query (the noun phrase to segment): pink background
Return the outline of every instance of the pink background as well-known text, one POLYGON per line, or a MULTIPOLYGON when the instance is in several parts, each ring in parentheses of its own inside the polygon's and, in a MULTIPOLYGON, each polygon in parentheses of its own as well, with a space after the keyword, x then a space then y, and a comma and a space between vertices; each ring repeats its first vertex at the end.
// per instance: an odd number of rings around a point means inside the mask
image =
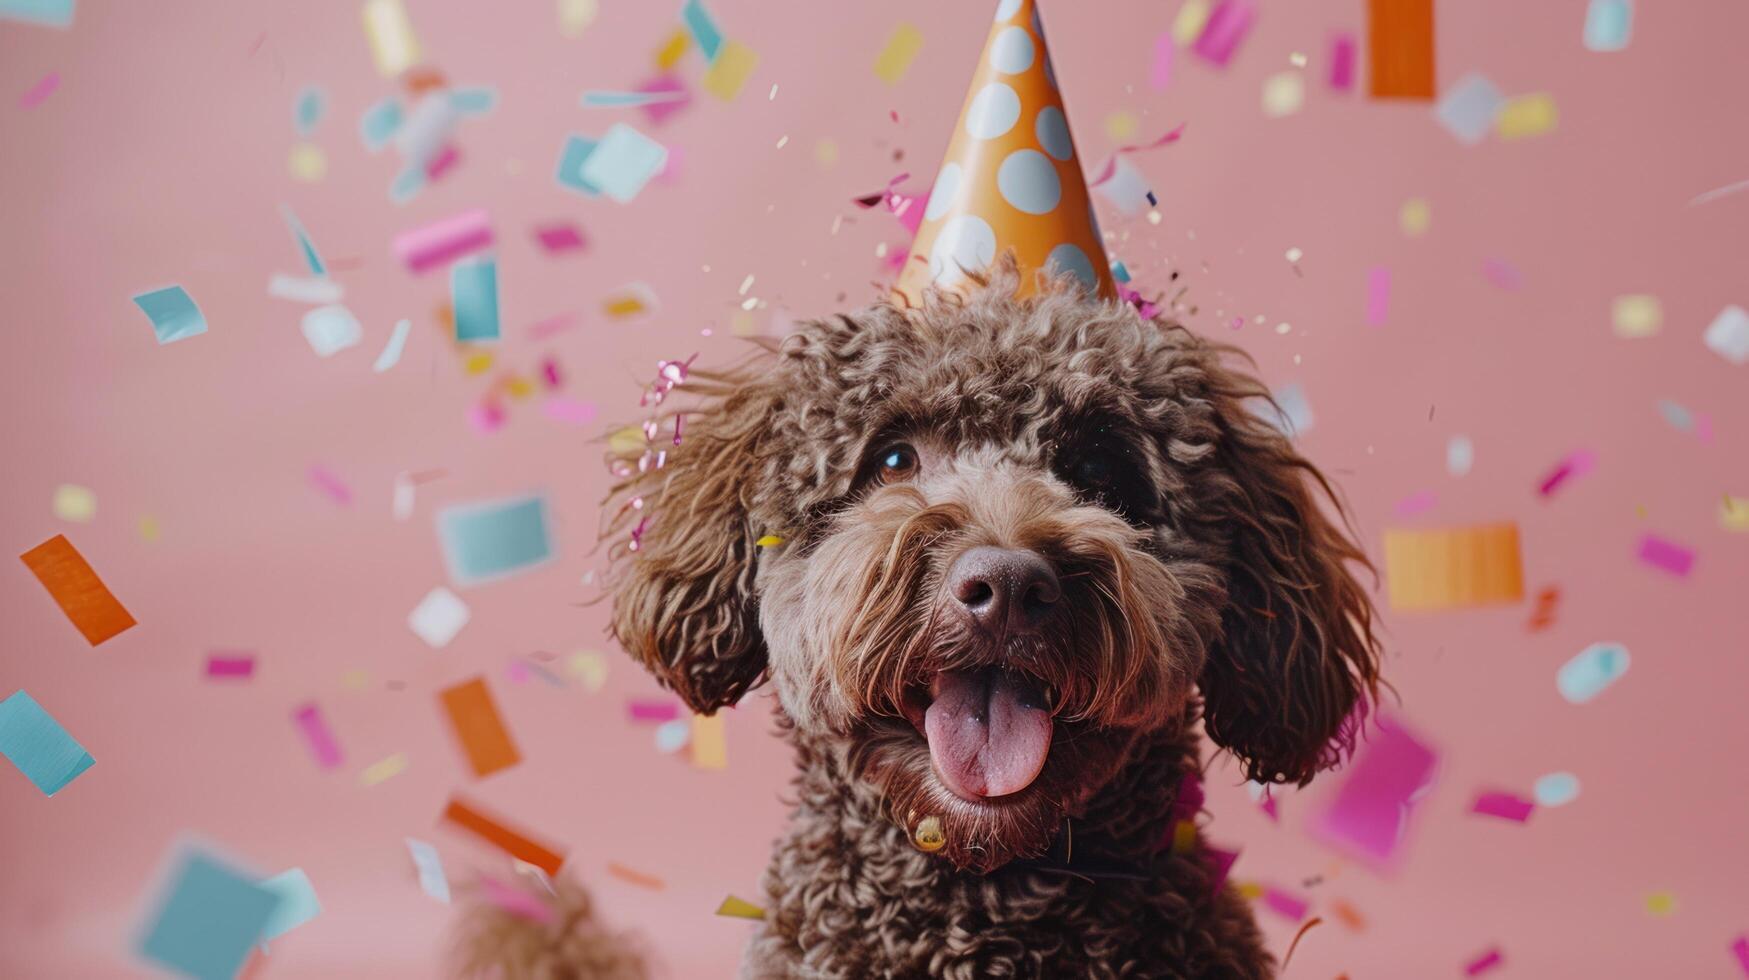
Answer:
MULTIPOLYGON (((502 862, 435 821, 454 790, 557 842, 613 920, 642 931, 671 977, 729 976, 749 924, 710 914, 725 893, 755 898, 790 764, 760 694, 728 717, 729 769, 711 773, 659 754, 622 705, 657 688, 617 653, 601 693, 508 677, 513 658, 608 648, 583 579, 604 484, 595 434, 513 401, 503 430, 481 436, 465 420, 494 375, 468 376, 435 320, 446 279, 409 274, 388 252, 394 233, 477 206, 492 211, 506 333, 495 367, 531 375, 546 354, 561 362, 568 394, 628 422, 656 359, 693 353, 719 364, 743 349, 728 331, 750 273, 759 330, 870 299, 884 274, 876 244, 905 245, 896 220, 849 204, 903 170, 933 176, 994 3, 714 3, 722 28, 763 57, 738 101, 699 100, 661 128, 633 110, 579 108, 579 92, 642 83, 678 4, 609 0, 581 38, 562 37, 553 5, 408 1, 427 58, 458 84, 496 86, 500 107, 461 126, 459 167, 404 208, 386 199, 397 160, 360 147, 358 115, 397 86, 375 73, 355 3, 83 2, 68 32, 0 21, 0 273, 8 322, 0 544, 15 554, 65 531, 141 623, 90 650, 17 561, 0 562, 0 695, 25 687, 88 747, 98 764, 52 800, 0 765, 0 972, 13 976, 135 976, 126 948, 155 868, 179 834, 198 834, 266 872, 305 868, 324 913, 274 945, 265 976, 432 976, 450 912, 419 893, 402 836, 437 842, 453 876, 502 862), (406 613, 445 576, 431 519, 435 506, 534 489, 550 494, 560 558, 522 577, 463 591, 474 621, 436 653, 407 631, 406 613), (563 137, 625 120, 685 153, 679 173, 626 206, 572 196, 551 178, 563 137), (299 333, 300 305, 264 295, 270 273, 304 274, 276 207, 290 203, 331 263, 367 333, 362 346, 319 361, 299 333), (526 761, 480 782, 471 778, 437 710, 435 690, 485 672, 526 761), (186 286, 212 324, 207 335, 160 347, 129 296, 172 281, 186 286), (293 98, 307 83, 326 88, 330 110, 314 133, 330 167, 316 184, 289 177, 293 98), (346 754, 341 770, 317 769, 289 717, 315 699, 346 754), (900 21, 923 29, 922 55, 898 86, 876 80, 872 61, 900 21), (663 308, 644 320, 605 320, 599 300, 634 279, 650 283, 663 308), (208 650, 256 650, 255 679, 220 685, 201 676, 208 650), (545 255, 531 228, 575 219, 592 239, 586 254, 545 255), (61 482, 97 492, 95 521, 65 525, 49 509, 61 482), (389 516, 394 474, 435 468, 409 523, 389 516), (370 365, 397 318, 416 323, 402 364, 381 376, 370 365), (352 506, 338 506, 305 478, 319 463, 353 488, 352 506), (357 772, 399 751, 410 770, 367 789, 357 772), (528 338, 530 324, 572 310, 581 322, 544 343, 528 338), (655 892, 606 876, 610 860, 667 879, 655 892), (60 88, 30 110, 18 98, 52 70, 60 88), (835 166, 814 159, 821 139, 838 146, 835 166)), ((1055 1, 1043 11, 1086 166, 1114 147, 1103 119, 1127 109, 1146 139, 1186 121, 1181 144, 1133 159, 1160 192, 1162 223, 1100 215, 1145 292, 1182 269, 1198 327, 1244 345, 1271 384, 1301 383, 1317 415, 1303 447, 1343 484, 1373 554, 1385 528, 1515 519, 1523 530, 1527 587, 1563 590, 1552 628, 1528 632, 1529 606, 1384 618, 1398 714, 1442 749, 1442 772, 1392 877, 1338 861, 1305 831, 1340 776, 1280 797, 1280 824, 1263 817, 1225 761, 1211 772, 1211 839, 1244 847, 1234 877, 1289 889, 1327 919, 1300 943, 1289 977, 1449 976, 1497 945, 1504 976, 1736 976, 1729 942, 1749 929, 1745 583, 1749 537, 1721 525, 1721 496, 1749 494, 1748 373, 1703 348, 1700 333, 1726 303, 1749 304, 1749 192, 1689 207, 1692 196, 1749 177, 1742 58, 1749 8, 1737 2, 1642 4, 1629 50, 1597 55, 1580 46, 1585 0, 1441 4, 1439 83, 1479 70, 1509 94, 1549 91, 1560 108, 1555 132, 1461 147, 1422 104, 1380 103, 1324 85, 1330 35, 1365 29, 1361 2, 1263 3, 1255 29, 1224 71, 1181 51, 1167 91, 1149 89, 1149 56, 1179 3, 1055 1), (1626 679, 1586 706, 1557 696, 1554 670, 1585 645, 1607 639, 1633 651, 1626 679), (1582 796, 1520 825, 1466 813, 1478 790, 1520 792, 1554 769, 1579 775, 1582 796), (1296 51, 1310 56, 1304 110, 1264 119, 1259 89, 1296 51), (1663 299, 1663 331, 1636 341, 1611 332, 1612 297, 1642 291, 1663 299), (1635 544, 1650 531, 1697 550, 1686 580, 1638 564, 1635 544), (1535 486, 1563 456, 1583 448, 1599 454, 1597 470, 1541 500, 1535 486), (1394 276, 1388 323, 1364 325, 1366 272, 1381 264, 1394 276), (1397 211, 1412 196, 1431 203, 1430 232, 1406 238, 1397 211), (1659 398, 1708 417, 1708 439, 1665 423, 1659 398), (1474 472, 1449 476, 1444 447, 1455 433, 1474 440, 1474 472), (1515 292, 1483 278, 1484 259, 1508 261, 1524 278, 1515 292), (1399 518, 1396 503, 1422 490, 1439 495, 1430 512, 1399 518), (1329 918, 1338 897, 1366 915, 1359 933, 1329 918), (1672 892, 1675 914, 1649 915, 1646 895, 1672 892)), ((1283 951, 1296 926, 1260 907, 1272 946, 1283 951)), ((680 69, 695 86, 703 65, 694 51, 680 69)))

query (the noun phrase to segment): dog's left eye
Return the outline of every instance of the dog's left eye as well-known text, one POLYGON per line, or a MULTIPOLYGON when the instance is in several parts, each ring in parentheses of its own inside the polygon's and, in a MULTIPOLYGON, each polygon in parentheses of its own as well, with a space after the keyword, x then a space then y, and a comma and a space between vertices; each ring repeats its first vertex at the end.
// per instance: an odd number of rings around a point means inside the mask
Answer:
POLYGON ((1116 480, 1116 464, 1106 453, 1096 452, 1078 459, 1072 468, 1072 481, 1084 490, 1097 493, 1109 490, 1116 480))
POLYGON ((883 449, 877 456, 876 481, 882 484, 889 484, 907 481, 914 478, 920 465, 916 451, 908 444, 897 444, 883 449))

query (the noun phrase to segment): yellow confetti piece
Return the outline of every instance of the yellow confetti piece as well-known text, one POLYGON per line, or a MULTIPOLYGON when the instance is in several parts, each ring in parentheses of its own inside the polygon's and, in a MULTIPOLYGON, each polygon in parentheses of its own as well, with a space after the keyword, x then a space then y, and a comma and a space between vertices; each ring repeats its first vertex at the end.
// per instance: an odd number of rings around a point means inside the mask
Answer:
POLYGON ((890 85, 897 84, 904 77, 921 48, 923 37, 919 29, 909 23, 901 23, 894 31, 877 58, 874 67, 875 76, 890 85))
POLYGON ((816 142, 814 149, 814 156, 816 163, 822 167, 829 168, 836 164, 839 157, 839 149, 835 141, 827 138, 822 138, 816 142))
POLYGON ((1435 610, 1519 601, 1523 598, 1522 569, 1518 530, 1513 522, 1489 525, 1421 530, 1386 529, 1384 533, 1387 584, 1391 607, 1395 610, 1435 610))
POLYGON ((1249 900, 1254 900, 1261 897, 1264 893, 1264 888, 1259 884, 1252 882, 1239 882, 1234 885, 1235 889, 1241 897, 1249 900))
POLYGON ((383 77, 394 78, 419 62, 421 54, 418 42, 413 34, 409 18, 401 0, 367 0, 363 8, 364 26, 378 71, 383 77))
POLYGON ((1412 198, 1404 202, 1399 212, 1399 225, 1403 233, 1410 237, 1419 237, 1429 229, 1431 220, 1431 206, 1426 200, 1419 198, 1412 198))
POLYGON ((691 47, 691 35, 684 27, 676 27, 655 54, 655 66, 663 71, 674 67, 691 47))
POLYGON ((327 162, 323 150, 317 145, 310 143, 299 143, 293 147, 288 162, 288 169, 293 179, 309 183, 320 181, 326 172, 327 162))
POLYGON ((523 399, 534 393, 535 387, 528 379, 520 377, 512 377, 504 385, 505 392, 515 399, 523 399))
POLYGON ((768 534, 759 538, 755 543, 757 547, 773 547, 783 544, 784 540, 781 536, 768 534))
POLYGON ((715 61, 711 64, 701 80, 702 87, 716 97, 725 101, 732 101, 737 97, 748 78, 756 68, 760 60, 758 54, 740 42, 731 39, 724 42, 715 61))
POLYGON ((371 682, 370 674, 362 669, 354 669, 343 674, 341 678, 342 687, 348 691, 359 692, 366 690, 371 682))
POLYGON ((493 357, 490 353, 482 352, 475 352, 468 355, 464 361, 464 369, 468 375, 478 375, 489 371, 493 363, 493 357))
POLYGON ((1134 114, 1124 110, 1119 110, 1108 115, 1105 120, 1105 127, 1110 138, 1116 141, 1125 141, 1133 138, 1138 130, 1138 123, 1134 114))
POLYGON ((558 14, 561 34, 566 37, 573 38, 580 36, 596 19, 599 13, 598 0, 558 0, 558 14))
POLYGON ((94 492, 88 488, 70 484, 62 484, 55 489, 52 502, 53 513, 59 519, 71 522, 84 523, 91 521, 96 512, 96 500, 94 492))
POLYGON ((1721 526, 1730 531, 1741 532, 1749 531, 1749 498, 1725 495, 1721 503, 1719 517, 1721 526))
POLYGON ((730 322, 730 331, 732 335, 741 337, 752 336, 758 332, 758 325, 756 319, 750 312, 740 311, 733 315, 730 322))
POLYGON ((719 916, 733 917, 756 920, 763 920, 766 916, 766 909, 729 894, 714 913, 719 916))
POLYGON ((645 447, 646 441, 642 430, 636 426, 631 426, 614 431, 609 438, 609 449, 614 455, 625 456, 638 455, 645 447))
POLYGON ((155 518, 148 516, 140 518, 138 525, 138 531, 142 539, 148 542, 154 542, 158 540, 160 535, 160 526, 155 518))
POLYGON ((1173 21, 1171 31, 1175 43, 1181 47, 1190 45, 1200 36, 1206 24, 1210 11, 1208 0, 1186 0, 1173 21))
POLYGON ((1172 848, 1172 853, 1179 855, 1189 854, 1194 848, 1196 840, 1196 824, 1192 821, 1187 819, 1177 821, 1174 826, 1172 848))
POLYGON ((1615 334, 1619 337, 1633 339, 1649 337, 1658 333, 1662 323, 1661 303, 1656 296, 1647 294, 1630 294, 1616 297, 1613 304, 1612 313, 1615 334))
POLYGON ((1557 110, 1552 96, 1547 93, 1533 93, 1508 99, 1496 117, 1495 124, 1496 133, 1503 139, 1520 139, 1539 135, 1554 128, 1557 120, 1557 110))
POLYGON ((571 674, 579 679, 583 686, 591 693, 599 692, 606 683, 608 668, 606 659, 601 653, 594 651, 581 651, 571 655, 567 662, 567 666, 571 674))
POLYGON ((370 765, 361 772, 359 778, 360 783, 365 786, 374 786, 404 772, 408 765, 408 760, 405 754, 397 753, 370 765))
POLYGON ((726 742, 724 728, 724 716, 719 713, 711 716, 694 715, 692 722, 692 761, 696 768, 710 770, 723 770, 727 765, 726 742))
POLYGON ((1646 896, 1645 905, 1649 914, 1658 917, 1668 917, 1676 911, 1676 900, 1674 895, 1667 891, 1657 891, 1646 896))
POLYGON ((1277 118, 1294 114, 1302 107, 1304 99, 1304 86, 1303 75, 1296 71, 1287 71, 1274 74, 1265 79, 1262 91, 1262 108, 1266 117, 1277 118))

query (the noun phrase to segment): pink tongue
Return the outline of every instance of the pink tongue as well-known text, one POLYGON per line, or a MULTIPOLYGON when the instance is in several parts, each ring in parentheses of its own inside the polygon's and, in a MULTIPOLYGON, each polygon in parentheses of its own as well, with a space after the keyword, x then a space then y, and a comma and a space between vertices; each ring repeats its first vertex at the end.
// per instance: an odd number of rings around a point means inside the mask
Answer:
POLYGON ((1036 693, 1012 676, 998 671, 942 672, 937 681, 938 692, 925 715, 925 732, 936 772, 952 791, 965 798, 1001 797, 1022 791, 1035 780, 1046 762, 1054 726, 1036 693))

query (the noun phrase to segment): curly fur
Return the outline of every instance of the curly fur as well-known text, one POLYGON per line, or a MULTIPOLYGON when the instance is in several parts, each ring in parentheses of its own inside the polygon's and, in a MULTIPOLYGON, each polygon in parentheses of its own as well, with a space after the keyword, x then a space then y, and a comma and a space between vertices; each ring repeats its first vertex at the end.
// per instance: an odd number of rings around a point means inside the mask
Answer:
POLYGON ((770 913, 743 966, 748 976, 1269 976, 1273 968, 1242 902, 1214 889, 1199 857, 1159 851, 1180 779, 1198 771, 1196 722, 1258 781, 1302 783, 1343 757, 1379 681, 1371 602, 1349 569, 1365 565, 1329 484, 1254 408, 1267 405, 1267 390, 1240 366, 1236 351, 1057 282, 1017 299, 1017 272, 1006 262, 964 297, 933 291, 915 308, 886 304, 808 324, 735 370, 687 385, 686 438, 664 467, 634 474, 615 489, 605 534, 622 535, 638 497, 649 520, 637 551, 615 545, 613 636, 698 712, 712 712, 768 678, 778 692, 780 728, 797 750, 799 800, 765 879, 770 913), (969 802, 935 777, 915 702, 937 671, 986 666, 1023 672, 1047 691, 1057 733, 1039 779, 1015 795, 969 802), (988 543, 1044 555, 1064 582, 1059 614, 1037 634, 989 639, 944 612, 943 575, 958 553, 988 543), (890 486, 869 480, 872 455, 897 437, 916 445, 924 463, 914 480, 890 486), (1076 461, 1096 452, 1119 459, 1130 488, 1096 495, 1075 480, 1076 461), (941 819, 948 845, 926 854, 909 843, 923 816, 941 819), (1117 879, 1082 874, 1096 865, 1130 869, 1117 879), (780 548, 756 547, 766 533, 783 537, 780 548))
POLYGON ((596 919, 589 893, 573 879, 563 877, 552 880, 552 892, 523 889, 547 913, 544 922, 507 908, 475 893, 463 918, 464 928, 455 939, 454 962, 455 976, 485 980, 645 980, 648 976, 643 952, 631 937, 608 929, 596 919))

